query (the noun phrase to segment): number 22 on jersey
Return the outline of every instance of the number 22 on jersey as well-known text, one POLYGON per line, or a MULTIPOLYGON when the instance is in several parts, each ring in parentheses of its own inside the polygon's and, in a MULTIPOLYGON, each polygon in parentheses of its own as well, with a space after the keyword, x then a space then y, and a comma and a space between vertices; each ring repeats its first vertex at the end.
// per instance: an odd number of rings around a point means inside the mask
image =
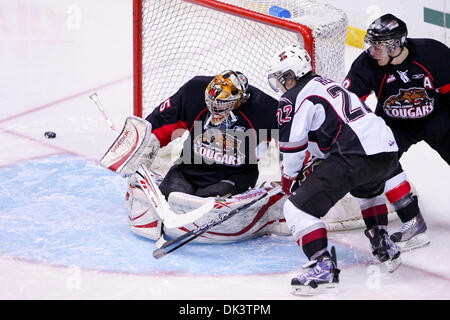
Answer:
POLYGON ((288 122, 292 120, 291 115, 293 109, 292 105, 288 104, 290 105, 285 105, 277 110, 277 119, 278 123, 280 126, 284 123, 288 122))

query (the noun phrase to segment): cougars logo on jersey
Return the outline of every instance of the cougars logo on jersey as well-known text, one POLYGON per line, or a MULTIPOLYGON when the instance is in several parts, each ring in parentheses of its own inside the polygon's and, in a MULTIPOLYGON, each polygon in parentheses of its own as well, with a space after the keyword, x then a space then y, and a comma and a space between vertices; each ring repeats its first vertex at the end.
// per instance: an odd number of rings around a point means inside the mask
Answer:
POLYGON ((241 142, 237 137, 225 132, 218 130, 210 129, 205 131, 202 135, 197 136, 194 140, 194 152, 205 159, 210 162, 220 163, 226 165, 242 165, 245 161, 245 155, 239 150, 241 142))
POLYGON ((426 116, 432 112, 434 108, 434 99, 428 97, 426 90, 422 88, 411 88, 407 89, 400 89, 398 94, 390 97, 386 100, 383 107, 384 111, 388 116, 392 118, 411 119, 421 118, 426 116))

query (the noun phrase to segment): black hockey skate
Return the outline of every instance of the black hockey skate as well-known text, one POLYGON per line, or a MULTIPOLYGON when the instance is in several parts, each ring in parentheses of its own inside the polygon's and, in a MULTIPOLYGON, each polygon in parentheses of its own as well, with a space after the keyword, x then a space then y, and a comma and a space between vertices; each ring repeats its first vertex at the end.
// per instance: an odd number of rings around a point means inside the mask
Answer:
POLYGON ((302 267, 306 270, 291 280, 292 294, 297 295, 314 295, 322 293, 333 293, 333 290, 337 289, 337 285, 339 282, 339 275, 340 271, 337 267, 336 253, 334 247, 331 248, 331 256, 327 254, 322 255, 317 259, 311 261, 302 267))
POLYGON ((372 228, 365 230, 365 234, 369 239, 371 244, 372 250, 373 255, 377 257, 380 262, 384 263, 386 267, 389 272, 393 272, 400 266, 401 262, 400 253, 401 255, 401 248, 397 245, 390 239, 386 230, 376 226, 372 228))

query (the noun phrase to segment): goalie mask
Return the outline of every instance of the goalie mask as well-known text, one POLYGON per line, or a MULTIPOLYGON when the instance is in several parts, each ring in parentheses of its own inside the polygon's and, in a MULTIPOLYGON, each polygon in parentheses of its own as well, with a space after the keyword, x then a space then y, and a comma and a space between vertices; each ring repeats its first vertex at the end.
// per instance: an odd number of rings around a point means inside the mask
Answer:
POLYGON ((285 86, 287 80, 292 79, 299 79, 312 71, 311 58, 306 50, 294 45, 291 45, 283 50, 273 58, 268 71, 268 81, 271 88, 276 92, 281 92, 283 93, 288 90, 285 86))
POLYGON ((216 126, 222 126, 230 119, 236 119, 232 113, 232 110, 237 108, 248 100, 249 96, 248 89, 248 81, 245 75, 240 72, 236 71, 227 70, 216 76, 208 85, 205 91, 205 102, 211 115, 207 123, 216 126))
POLYGON ((403 21, 391 14, 385 14, 371 23, 367 30, 367 33, 364 40, 364 45, 367 53, 377 60, 384 58, 388 58, 389 64, 396 57, 400 55, 405 45, 407 36, 407 26, 403 21), (394 56, 391 56, 397 48, 401 48, 401 52, 394 56))

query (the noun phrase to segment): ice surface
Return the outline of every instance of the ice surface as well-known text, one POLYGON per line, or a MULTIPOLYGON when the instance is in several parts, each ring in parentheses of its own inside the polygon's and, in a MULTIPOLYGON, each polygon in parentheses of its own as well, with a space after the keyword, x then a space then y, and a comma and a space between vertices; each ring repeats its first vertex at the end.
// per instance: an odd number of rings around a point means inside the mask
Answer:
MULTIPOLYGON (((125 185, 121 178, 99 167, 96 162, 115 137, 95 105, 88 98, 89 92, 96 91, 115 126, 120 128, 125 117, 132 113, 132 75, 131 1, 81 0, 4 1, 0 3, 0 12, 9 11, 8 16, 0 22, 0 41, 2 45, 0 91, 0 299, 287 299, 300 299, 289 294, 290 279, 305 262, 305 258, 294 242, 287 238, 266 237, 232 245, 211 246, 192 244, 158 261, 152 259, 153 242, 137 237, 129 231, 123 200, 125 185), (56 131, 56 139, 44 139, 44 131, 56 131)), ((330 234, 330 242, 337 246, 342 269, 339 299, 450 299, 450 251, 446 243, 450 228, 450 170, 443 160, 423 142, 411 148, 400 161, 416 187, 421 207, 429 228, 430 246, 401 255, 404 263, 395 273, 389 274, 371 258, 368 243, 361 230, 357 230, 330 234)), ((347 69, 359 53, 359 49, 347 47, 346 57, 347 69)), ((399 228, 398 220, 390 228, 399 228)), ((368 100, 373 108, 374 98, 368 100)), ((324 296, 317 299, 337 298, 324 296)))

